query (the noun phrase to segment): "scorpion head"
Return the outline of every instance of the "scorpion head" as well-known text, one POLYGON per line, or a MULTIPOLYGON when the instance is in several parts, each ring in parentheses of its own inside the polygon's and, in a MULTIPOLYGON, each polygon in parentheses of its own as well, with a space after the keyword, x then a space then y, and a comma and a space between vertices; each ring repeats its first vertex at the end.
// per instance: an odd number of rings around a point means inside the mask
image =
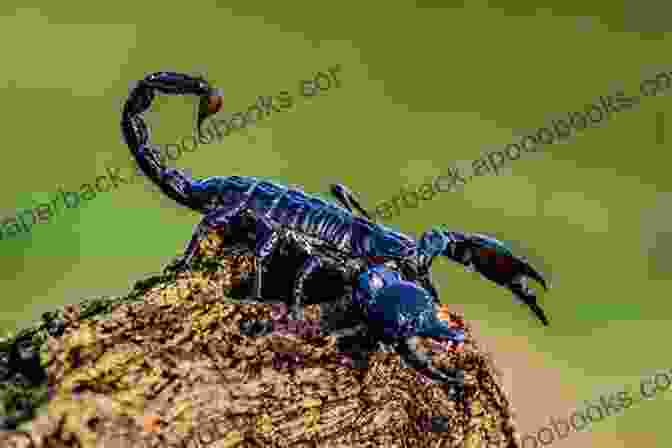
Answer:
POLYGON ((441 310, 437 305, 432 293, 412 282, 403 280, 400 274, 384 265, 375 265, 360 275, 354 293, 355 302, 365 314, 374 333, 388 340, 395 340, 418 336, 446 339, 457 342, 463 341, 464 337, 463 333, 450 327, 447 321, 441 318, 441 310))
POLYGON ((400 355, 403 367, 410 367, 432 380, 448 386, 449 397, 460 398, 464 380, 464 371, 455 367, 439 367, 432 365, 431 356, 418 351, 418 337, 438 339, 445 343, 460 345, 464 342, 465 336, 464 327, 456 328, 445 308, 438 306, 433 295, 425 289, 412 282, 403 279, 398 271, 387 264, 375 264, 358 276, 353 293, 353 303, 364 320, 363 331, 355 330, 354 341, 348 342, 348 332, 340 334, 339 346, 346 351, 362 351, 369 352, 377 348, 388 352, 390 347, 400 355))

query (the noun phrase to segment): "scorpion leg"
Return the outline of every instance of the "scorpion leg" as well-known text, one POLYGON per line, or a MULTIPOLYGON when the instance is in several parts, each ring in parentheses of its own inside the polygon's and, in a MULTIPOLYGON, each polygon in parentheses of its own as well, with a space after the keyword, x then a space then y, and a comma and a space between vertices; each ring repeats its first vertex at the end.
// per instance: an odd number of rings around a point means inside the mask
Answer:
POLYGON ((262 301, 263 271, 264 271, 267 258, 273 253, 279 242, 280 233, 274 229, 272 223, 266 218, 262 216, 256 220, 256 245, 255 249, 256 265, 256 274, 253 289, 253 298, 262 301))
POLYGON ((372 342, 367 333, 366 327, 361 325, 360 325, 330 333, 331 335, 336 337, 336 342, 339 354, 339 356, 344 356, 352 361, 352 367, 360 369, 368 369, 370 354, 374 349, 372 342))
POLYGON ((397 344, 397 351, 401 356, 404 361, 412 367, 420 371, 427 376, 436 381, 450 386, 450 394, 454 396, 459 396, 464 382, 464 371, 457 368, 445 368, 440 370, 433 366, 430 358, 417 350, 417 339, 415 336, 400 340, 397 344))
POLYGON ((292 297, 291 312, 294 319, 301 320, 303 317, 302 306, 306 295, 304 289, 305 282, 312 273, 321 268, 334 268, 339 271, 338 266, 335 262, 321 259, 314 254, 310 243, 294 232, 290 231, 288 236, 300 250, 302 250, 308 257, 304 262, 300 269, 294 285, 292 297))
POLYGON ((206 238, 211 231, 223 228, 232 221, 235 216, 240 213, 242 207, 238 206, 233 208, 219 209, 214 211, 205 216, 195 228, 192 237, 185 250, 182 256, 177 259, 176 261, 166 268, 166 271, 173 271, 184 270, 189 268, 201 242, 206 238))
POLYGON ((294 286, 293 293, 292 315, 294 319, 301 320, 303 319, 303 311, 302 307, 304 300, 304 286, 305 282, 310 275, 317 270, 322 267, 322 263, 319 257, 311 254, 306 260, 300 270, 294 286))
POLYGON ((352 337, 357 335, 361 335, 365 329, 365 326, 362 324, 358 324, 352 327, 340 328, 336 330, 330 331, 330 335, 334 336, 338 340, 342 338, 348 337, 352 337))
POLYGON ((351 190, 342 184, 333 184, 329 187, 331 192, 337 199, 348 211, 353 212, 353 208, 359 211, 366 218, 371 221, 375 221, 368 213, 359 203, 355 198, 351 190))
POLYGON ((516 277, 509 283, 508 287, 515 297, 525 304, 530 307, 531 310, 544 325, 548 326, 549 323, 548 319, 543 310, 538 303, 535 291, 527 286, 527 277, 520 275, 516 277))

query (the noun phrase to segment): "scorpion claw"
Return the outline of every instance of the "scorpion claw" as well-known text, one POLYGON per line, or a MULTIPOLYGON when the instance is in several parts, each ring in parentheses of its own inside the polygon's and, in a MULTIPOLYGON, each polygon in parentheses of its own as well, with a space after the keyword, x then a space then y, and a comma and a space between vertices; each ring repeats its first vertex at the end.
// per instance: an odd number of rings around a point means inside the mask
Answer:
POLYGON ((542 273, 533 268, 526 260, 521 260, 523 268, 523 274, 530 278, 531 278, 541 284, 545 291, 549 290, 550 286, 546 280, 542 273))
POLYGON ((537 317, 547 326, 549 322, 536 300, 535 291, 527 287, 527 277, 539 283, 546 292, 550 287, 543 274, 534 268, 525 258, 514 255, 511 249, 499 240, 483 234, 469 234, 447 230, 440 228, 426 233, 420 241, 420 246, 430 263, 433 256, 441 255, 461 264, 469 269, 477 272, 489 280, 510 290, 514 296, 529 306, 537 317))
POLYGON ((510 290, 514 296, 530 307, 532 311, 543 324, 548 326, 549 322, 540 306, 538 305, 535 291, 527 286, 527 278, 537 281, 546 292, 550 287, 543 274, 537 270, 524 258, 515 256, 509 248, 501 242, 488 236, 476 234, 467 239, 476 254, 473 260, 476 270, 485 277, 510 290))
POLYGON ((549 322, 544 312, 537 302, 537 297, 534 290, 527 286, 527 277, 537 281, 543 287, 544 291, 548 291, 550 286, 542 274, 535 269, 525 260, 519 260, 520 267, 517 271, 517 275, 505 285, 514 295, 517 298, 530 307, 531 310, 544 325, 548 326, 549 322))
POLYGON ((514 295, 514 296, 525 304, 530 307, 531 311, 536 315, 545 326, 549 326, 549 322, 544 312, 537 302, 535 291, 527 287, 525 277, 520 276, 512 282, 507 287, 514 295))
POLYGON ((543 311, 536 302, 536 299, 534 302, 528 303, 532 310, 535 314, 542 322, 545 326, 549 326, 549 322, 543 311))

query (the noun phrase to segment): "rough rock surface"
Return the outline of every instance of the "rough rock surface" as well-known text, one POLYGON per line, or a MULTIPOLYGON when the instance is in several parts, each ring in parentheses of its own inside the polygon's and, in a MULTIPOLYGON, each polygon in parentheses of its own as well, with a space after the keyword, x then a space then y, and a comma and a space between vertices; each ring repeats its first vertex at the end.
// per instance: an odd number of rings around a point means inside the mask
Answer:
MULTIPOLYGON (((429 383, 413 370, 402 367, 396 353, 373 353, 367 365, 356 365, 336 349, 334 337, 318 333, 318 326, 287 321, 286 308, 280 305, 240 303, 227 297, 250 278, 255 266, 249 255, 221 256, 221 242, 215 234, 202 245, 197 265, 210 267, 170 277, 160 277, 143 284, 124 300, 113 301, 94 317, 89 308, 74 304, 58 313, 64 331, 46 337, 48 400, 46 411, 31 422, 29 432, 37 447, 57 446, 104 447, 180 446, 235 447, 520 447, 514 427, 511 406, 503 391, 491 357, 480 349, 467 323, 459 316, 450 312, 450 319, 466 329, 465 346, 444 348, 423 339, 421 347, 432 352, 435 364, 462 367, 467 373, 464 402, 449 401, 443 387, 429 383), (274 320, 276 330, 284 323, 285 330, 257 337, 241 335, 241 321, 257 319, 274 320)), ((326 308, 311 304, 306 310, 306 321, 319 322, 326 308)))

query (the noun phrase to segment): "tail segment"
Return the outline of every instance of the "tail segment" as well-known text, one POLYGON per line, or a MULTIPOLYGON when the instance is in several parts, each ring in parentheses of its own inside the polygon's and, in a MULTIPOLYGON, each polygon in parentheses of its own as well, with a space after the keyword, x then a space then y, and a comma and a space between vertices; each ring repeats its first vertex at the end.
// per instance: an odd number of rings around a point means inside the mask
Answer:
POLYGON ((201 135, 201 126, 206 117, 215 113, 222 107, 222 97, 220 92, 210 86, 205 80, 178 73, 166 72, 158 72, 146 76, 132 91, 124 106, 121 123, 122 133, 127 144, 141 169, 165 194, 179 203, 197 211, 201 209, 199 202, 192 193, 192 179, 180 170, 169 168, 162 164, 159 152, 150 146, 150 132, 141 115, 150 107, 157 92, 172 95, 192 95, 201 96, 197 126, 197 130, 201 135))

